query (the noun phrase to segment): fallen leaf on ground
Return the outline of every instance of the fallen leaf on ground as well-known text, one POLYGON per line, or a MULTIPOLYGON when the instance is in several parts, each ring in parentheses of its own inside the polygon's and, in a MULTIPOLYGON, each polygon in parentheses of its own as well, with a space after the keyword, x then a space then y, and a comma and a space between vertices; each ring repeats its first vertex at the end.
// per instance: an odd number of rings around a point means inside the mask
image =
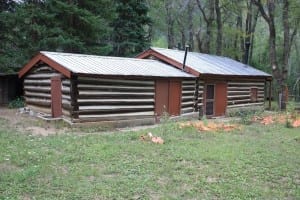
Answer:
POLYGON ((213 122, 204 123, 203 121, 198 121, 196 122, 191 122, 179 123, 179 127, 181 128, 188 127, 193 127, 200 131, 230 131, 241 128, 239 127, 241 126, 234 124, 225 124, 221 123, 213 122))

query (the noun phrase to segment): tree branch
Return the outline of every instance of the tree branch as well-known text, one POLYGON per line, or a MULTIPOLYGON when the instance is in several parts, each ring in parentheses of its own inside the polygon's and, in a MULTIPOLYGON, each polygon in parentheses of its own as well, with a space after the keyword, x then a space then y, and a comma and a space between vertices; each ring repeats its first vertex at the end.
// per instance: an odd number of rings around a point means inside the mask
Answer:
POLYGON ((258 8, 262 16, 267 22, 268 23, 270 23, 270 18, 267 14, 263 7, 262 2, 261 4, 261 0, 251 0, 258 8))

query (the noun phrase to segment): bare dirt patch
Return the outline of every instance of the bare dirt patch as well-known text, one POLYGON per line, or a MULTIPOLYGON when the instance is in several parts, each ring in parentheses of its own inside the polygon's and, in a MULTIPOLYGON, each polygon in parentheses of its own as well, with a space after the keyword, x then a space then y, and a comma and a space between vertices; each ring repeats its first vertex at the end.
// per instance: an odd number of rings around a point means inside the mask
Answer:
POLYGON ((16 129, 18 132, 25 133, 37 136, 46 136, 50 135, 59 134, 63 132, 65 132, 66 128, 61 126, 58 122, 49 122, 38 118, 34 116, 30 116, 29 114, 22 113, 17 109, 9 109, 5 107, 0 107, 0 119, 3 119, 8 122, 5 125, 5 126, 16 129))

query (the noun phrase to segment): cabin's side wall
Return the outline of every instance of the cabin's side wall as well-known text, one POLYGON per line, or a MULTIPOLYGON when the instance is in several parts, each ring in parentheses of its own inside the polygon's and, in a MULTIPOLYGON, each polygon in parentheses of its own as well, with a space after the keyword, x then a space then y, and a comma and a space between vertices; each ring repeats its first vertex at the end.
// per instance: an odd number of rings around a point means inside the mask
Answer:
POLYGON ((195 104, 196 96, 195 92, 197 87, 196 81, 194 80, 183 80, 182 83, 182 90, 181 107, 181 114, 191 113, 195 111, 195 104))
POLYGON ((197 112, 202 109, 203 103, 203 86, 204 82, 201 80, 196 80, 192 79, 194 80, 183 80, 182 83, 182 89, 181 110, 181 114, 186 114, 190 113, 197 112))
POLYGON ((151 80, 134 80, 112 79, 100 78, 78 77, 77 84, 77 88, 78 92, 77 97, 77 106, 77 110, 73 111, 74 115, 77 114, 78 119, 73 119, 74 122, 97 121, 106 121, 129 120, 154 119, 154 103, 155 81, 151 80))
POLYGON ((63 115, 69 118, 70 114, 70 80, 65 77, 61 74, 45 64, 40 64, 32 69, 25 75, 24 80, 24 94, 26 106, 37 112, 39 112, 51 115, 51 77, 57 76, 61 76, 62 86, 62 101, 63 115))
POLYGON ((201 115, 202 117, 204 109, 203 107, 204 99, 203 101, 204 95, 204 81, 202 80, 198 80, 198 94, 197 105, 200 117, 201 115))
POLYGON ((265 81, 263 80, 232 80, 234 81, 229 81, 227 82, 228 86, 227 95, 227 112, 229 115, 232 111, 233 112, 244 109, 250 109, 259 108, 263 109, 264 105, 265 96, 265 81), (253 91, 255 91, 254 95, 253 91))

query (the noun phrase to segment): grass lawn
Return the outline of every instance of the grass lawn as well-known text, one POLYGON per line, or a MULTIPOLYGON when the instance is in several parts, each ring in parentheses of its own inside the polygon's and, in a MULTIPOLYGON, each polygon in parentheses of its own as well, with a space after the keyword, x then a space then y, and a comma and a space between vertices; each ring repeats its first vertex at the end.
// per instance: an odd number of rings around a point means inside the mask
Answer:
POLYGON ((199 132, 189 127, 181 129, 176 123, 169 123, 152 129, 133 132, 105 133, 79 135, 70 131, 64 134, 46 136, 33 136, 29 133, 23 133, 7 126, 7 121, 0 119, 0 199, 143 199, 300 199, 300 128, 287 128, 278 124, 266 126, 258 124, 248 125, 239 130, 228 132, 199 132), (138 140, 141 135, 149 131, 160 136, 165 140, 165 144, 159 145, 138 140))

